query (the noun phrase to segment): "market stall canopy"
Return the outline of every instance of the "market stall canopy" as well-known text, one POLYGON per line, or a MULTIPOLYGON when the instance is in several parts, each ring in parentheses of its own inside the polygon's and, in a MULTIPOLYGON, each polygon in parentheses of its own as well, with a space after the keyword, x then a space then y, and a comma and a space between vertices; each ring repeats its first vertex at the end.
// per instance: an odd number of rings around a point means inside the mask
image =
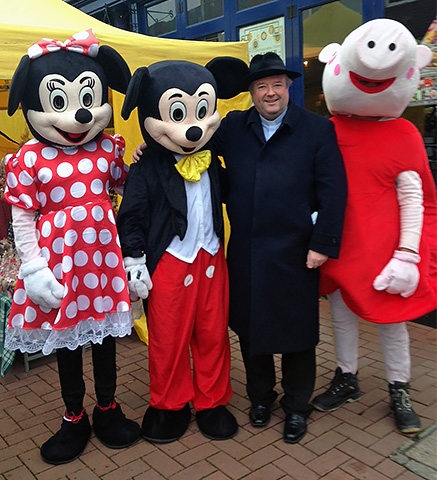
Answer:
MULTIPOLYGON (((106 24, 90 16, 61 0, 0 0, 0 132, 4 132, 13 141, 20 143, 25 132, 21 131, 10 131, 11 120, 4 109, 6 104, 7 86, 22 56, 26 54, 30 45, 44 37, 64 41, 77 32, 92 28, 102 45, 109 45, 118 51, 125 59, 133 73, 136 68, 167 59, 189 60, 204 65, 215 56, 232 56, 248 62, 248 48, 246 42, 210 42, 167 39, 147 36, 126 31, 106 24)), ((127 145, 126 161, 129 159, 134 149, 142 140, 136 115, 132 115, 127 122, 122 120, 120 114, 123 96, 115 92, 113 96, 114 118, 114 130, 125 137, 127 145)), ((219 104, 221 114, 235 108, 244 109, 250 106, 249 94, 242 94, 235 98, 219 104)), ((4 137, 0 134, 0 147, 4 137)), ((20 111, 15 114, 22 116, 20 111)))

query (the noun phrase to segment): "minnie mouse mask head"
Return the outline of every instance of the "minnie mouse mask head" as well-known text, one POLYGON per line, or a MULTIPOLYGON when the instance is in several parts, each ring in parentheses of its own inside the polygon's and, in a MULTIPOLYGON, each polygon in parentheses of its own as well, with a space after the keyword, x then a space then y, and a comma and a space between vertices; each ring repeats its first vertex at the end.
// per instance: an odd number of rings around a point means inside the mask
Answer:
POLYGON ((36 139, 44 143, 63 147, 83 145, 100 135, 110 122, 112 109, 108 102, 108 87, 125 94, 131 76, 129 68, 123 58, 110 46, 101 46, 91 30, 75 34, 65 42, 48 39, 42 39, 28 49, 28 55, 23 56, 12 78, 8 104, 8 115, 13 115, 20 103, 29 128, 36 139))
POLYGON ((121 114, 124 119, 128 119, 134 108, 138 106, 138 117, 142 134, 148 145, 163 148, 174 153, 186 155, 201 150, 209 140, 220 124, 220 116, 216 108, 217 98, 228 99, 245 90, 242 81, 248 75, 248 67, 244 61, 232 57, 217 57, 204 66, 189 61, 175 60, 161 61, 146 67, 141 67, 134 72, 126 94, 121 114))

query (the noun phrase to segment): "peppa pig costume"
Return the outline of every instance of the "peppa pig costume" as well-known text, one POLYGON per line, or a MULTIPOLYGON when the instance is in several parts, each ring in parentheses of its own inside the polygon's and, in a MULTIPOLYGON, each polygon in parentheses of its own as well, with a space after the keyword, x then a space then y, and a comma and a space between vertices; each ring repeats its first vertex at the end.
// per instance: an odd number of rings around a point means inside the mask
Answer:
POLYGON ((362 395, 358 382, 359 319, 377 323, 383 352, 392 409, 397 427, 403 434, 420 431, 420 420, 410 404, 409 389, 411 362, 406 321, 415 319, 434 310, 437 306, 436 227, 436 192, 422 138, 418 130, 408 121, 400 117, 417 89, 421 69, 431 61, 431 52, 426 46, 418 45, 410 32, 401 23, 387 19, 376 19, 362 25, 347 36, 342 45, 330 44, 321 51, 318 59, 326 64, 323 76, 323 88, 328 108, 331 113, 345 165, 348 183, 348 197, 342 246, 338 260, 330 260, 321 269, 321 294, 329 295, 331 305, 338 366, 329 389, 313 399, 314 407, 322 411, 333 411, 345 403, 358 400, 362 395))

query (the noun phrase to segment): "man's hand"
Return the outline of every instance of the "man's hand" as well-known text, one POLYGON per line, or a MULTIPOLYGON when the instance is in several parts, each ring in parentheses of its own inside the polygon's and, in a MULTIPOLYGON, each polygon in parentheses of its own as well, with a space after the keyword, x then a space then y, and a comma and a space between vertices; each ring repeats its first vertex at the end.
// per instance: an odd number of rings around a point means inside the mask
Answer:
POLYGON ((137 146, 132 158, 133 163, 137 163, 140 159, 144 150, 147 148, 147 145, 144 141, 143 143, 137 146))
POLYGON ((306 266, 310 269, 317 268, 321 266, 327 261, 329 257, 326 255, 310 250, 308 252, 306 266))
POLYGON ((153 286, 146 264, 146 257, 144 254, 143 257, 136 258, 130 257, 125 257, 124 260, 125 270, 127 275, 128 285, 131 300, 136 302, 139 298, 144 299, 148 298, 149 292, 153 286))

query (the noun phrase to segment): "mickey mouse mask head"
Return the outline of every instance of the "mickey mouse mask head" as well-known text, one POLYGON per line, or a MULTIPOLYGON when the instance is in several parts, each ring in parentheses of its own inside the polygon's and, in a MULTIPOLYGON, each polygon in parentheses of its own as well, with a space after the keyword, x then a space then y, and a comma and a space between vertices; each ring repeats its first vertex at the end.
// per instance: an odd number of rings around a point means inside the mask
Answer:
POLYGON ((13 115, 20 102, 31 133, 41 142, 60 146, 75 146, 85 144, 100 135, 111 119, 112 109, 108 103, 108 87, 125 94, 130 78, 129 67, 120 55, 109 46, 98 47, 98 40, 90 30, 75 35, 63 43, 55 40, 43 39, 30 47, 27 55, 22 58, 12 78, 8 104, 8 114, 13 115))
POLYGON ((159 145, 172 152, 180 154, 188 154, 198 151, 205 146, 220 124, 220 116, 216 108, 217 98, 231 98, 242 91, 242 79, 248 74, 248 66, 241 60, 230 57, 218 57, 204 67, 192 62, 175 60, 158 62, 147 67, 141 67, 134 74, 129 85, 122 111, 122 118, 127 119, 133 109, 137 106, 140 126, 143 136, 149 145, 159 145))

